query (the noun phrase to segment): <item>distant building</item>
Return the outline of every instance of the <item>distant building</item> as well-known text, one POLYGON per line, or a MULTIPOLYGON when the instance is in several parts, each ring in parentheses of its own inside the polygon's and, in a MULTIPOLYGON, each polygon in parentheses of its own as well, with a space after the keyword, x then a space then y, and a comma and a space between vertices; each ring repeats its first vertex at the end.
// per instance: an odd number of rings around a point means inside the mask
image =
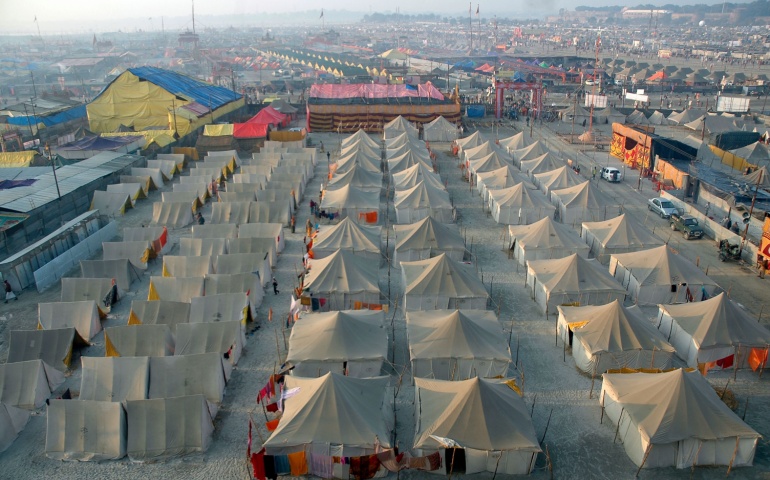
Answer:
POLYGON ((652 18, 657 21, 671 18, 672 12, 668 10, 656 9, 643 10, 633 9, 622 9, 621 15, 623 20, 634 20, 638 21, 643 20, 648 20, 652 18))

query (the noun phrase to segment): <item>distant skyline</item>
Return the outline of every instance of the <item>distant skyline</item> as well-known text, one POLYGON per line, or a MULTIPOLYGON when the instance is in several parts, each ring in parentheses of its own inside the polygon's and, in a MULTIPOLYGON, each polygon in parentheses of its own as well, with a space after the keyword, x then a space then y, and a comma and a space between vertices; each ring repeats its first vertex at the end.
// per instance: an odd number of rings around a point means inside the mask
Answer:
MULTIPOLYGON (((195 5, 196 19, 217 16, 233 17, 241 25, 248 24, 264 26, 259 14, 295 13, 306 12, 305 16, 310 22, 315 11, 319 17, 323 7, 326 23, 349 21, 350 15, 380 12, 395 12, 397 8, 403 14, 434 13, 444 16, 456 16, 465 14, 470 4, 474 13, 478 5, 482 17, 489 18, 495 14, 515 18, 540 18, 546 15, 556 14, 562 8, 572 10, 579 5, 589 4, 594 7, 615 5, 634 6, 642 4, 665 5, 719 4, 723 2, 674 0, 661 1, 607 0, 575 2, 567 0, 515 0, 511 2, 468 2, 464 0, 423 0, 419 2, 400 0, 388 2, 385 9, 381 3, 369 2, 352 3, 347 0, 285 0, 273 2, 252 2, 241 0, 196 0, 195 5)), ((95 31, 112 31, 161 30, 161 17, 169 20, 166 28, 175 29, 184 28, 191 20, 192 0, 136 0, 116 2, 104 0, 0 0, 0 34, 37 33, 36 17, 43 35, 95 31)))

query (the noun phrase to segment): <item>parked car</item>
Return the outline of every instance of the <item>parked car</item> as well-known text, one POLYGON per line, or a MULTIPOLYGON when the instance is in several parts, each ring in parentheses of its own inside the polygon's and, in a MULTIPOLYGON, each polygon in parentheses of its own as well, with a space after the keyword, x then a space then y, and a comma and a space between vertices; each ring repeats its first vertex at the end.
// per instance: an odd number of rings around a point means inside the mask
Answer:
POLYGON ((592 86, 596 84, 596 82, 592 79, 588 79, 583 83, 587 86, 592 86))
POLYGON ((602 167, 600 174, 601 178, 609 182, 620 182, 622 179, 622 172, 618 169, 614 167, 602 167))
POLYGON ((673 214, 679 214, 678 210, 671 201, 661 198, 654 198, 648 200, 648 210, 649 210, 661 216, 661 218, 669 218, 673 214))
POLYGON ((704 232, 697 219, 689 215, 681 215, 677 213, 670 216, 670 228, 674 231, 681 231, 685 239, 689 240, 692 239, 698 239, 703 236, 704 232))

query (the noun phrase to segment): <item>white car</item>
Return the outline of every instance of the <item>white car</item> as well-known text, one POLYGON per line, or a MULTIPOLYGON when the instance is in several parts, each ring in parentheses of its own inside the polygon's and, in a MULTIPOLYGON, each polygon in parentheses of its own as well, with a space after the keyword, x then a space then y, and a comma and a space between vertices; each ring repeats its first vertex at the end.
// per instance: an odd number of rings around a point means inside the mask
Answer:
POLYGON ((587 86, 593 86, 597 83, 592 79, 588 79, 583 83, 587 86))
POLYGON ((609 182, 620 182, 623 176, 621 171, 614 167, 602 167, 600 177, 609 182))
POLYGON ((661 218, 670 218, 671 215, 679 213, 678 210, 671 201, 661 198, 655 198, 648 200, 648 210, 649 210, 661 216, 661 218))

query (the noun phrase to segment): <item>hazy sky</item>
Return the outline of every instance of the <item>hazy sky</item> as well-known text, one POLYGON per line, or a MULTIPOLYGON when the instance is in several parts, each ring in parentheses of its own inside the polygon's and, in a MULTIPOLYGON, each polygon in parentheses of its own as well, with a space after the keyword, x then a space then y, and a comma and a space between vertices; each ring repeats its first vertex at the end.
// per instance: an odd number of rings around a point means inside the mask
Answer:
MULTIPOLYGON (((134 30, 138 28, 149 30, 160 29, 160 18, 190 17, 191 0, 131 0, 127 1, 105 0, 0 0, 0 33, 36 32, 34 17, 38 19, 42 31, 70 31, 99 30, 100 21, 110 25, 103 30, 110 30, 117 21, 125 20, 124 30, 134 30)), ((463 0, 392 0, 388 2, 352 2, 348 0, 291 0, 269 1, 237 0, 196 0, 195 5, 196 16, 217 15, 233 15, 258 18, 259 13, 291 12, 313 10, 320 12, 322 7, 329 12, 325 14, 326 22, 334 22, 333 10, 351 10, 363 12, 401 9, 401 13, 437 12, 443 15, 460 15, 466 13, 470 2, 463 0)), ((493 13, 512 12, 519 17, 535 17, 557 12, 559 8, 574 9, 576 5, 589 4, 594 6, 609 5, 667 4, 722 3, 711 0, 702 1, 672 0, 651 1, 647 0, 523 0, 483 2, 473 1, 473 12, 479 4, 481 13, 490 17, 493 13)))

